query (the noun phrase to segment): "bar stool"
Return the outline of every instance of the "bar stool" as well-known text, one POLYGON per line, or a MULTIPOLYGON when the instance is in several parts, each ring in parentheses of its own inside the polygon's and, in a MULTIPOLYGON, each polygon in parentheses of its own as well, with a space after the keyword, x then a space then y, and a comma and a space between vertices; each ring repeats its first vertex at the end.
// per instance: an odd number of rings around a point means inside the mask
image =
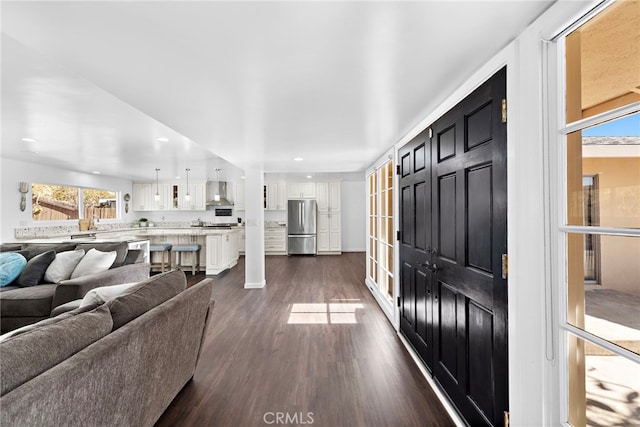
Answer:
POLYGON ((172 257, 171 253, 172 249, 172 244, 151 244, 149 247, 149 251, 151 255, 151 259, 153 259, 153 252, 161 252, 161 263, 152 263, 151 266, 152 270, 155 267, 160 267, 162 273, 165 271, 165 253, 169 254, 168 255, 168 271, 170 271, 172 267, 172 257))
POLYGON ((196 270, 199 271, 199 252, 201 247, 200 244, 185 244, 181 245, 173 245, 171 250, 177 254, 176 263, 176 267, 182 268, 182 253, 187 252, 191 252, 192 256, 192 265, 191 263, 192 271, 192 275, 195 275, 196 270))

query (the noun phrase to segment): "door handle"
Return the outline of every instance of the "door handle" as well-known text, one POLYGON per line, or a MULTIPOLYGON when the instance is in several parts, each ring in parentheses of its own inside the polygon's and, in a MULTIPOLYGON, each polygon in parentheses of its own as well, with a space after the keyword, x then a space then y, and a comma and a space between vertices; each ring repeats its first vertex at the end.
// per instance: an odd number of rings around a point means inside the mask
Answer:
POLYGON ((420 263, 420 266, 424 267, 430 271, 434 273, 435 273, 441 269, 434 263, 435 264, 431 264, 427 261, 423 263, 420 263))

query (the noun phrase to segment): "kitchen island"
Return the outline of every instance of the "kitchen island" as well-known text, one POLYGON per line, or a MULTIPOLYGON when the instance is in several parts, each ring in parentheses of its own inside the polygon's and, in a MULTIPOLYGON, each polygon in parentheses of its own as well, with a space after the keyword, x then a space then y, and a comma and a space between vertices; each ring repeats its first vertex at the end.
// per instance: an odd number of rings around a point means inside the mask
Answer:
MULTIPOLYGON (((52 229, 50 233, 43 229, 38 231, 37 238, 17 239, 17 241, 26 243, 61 242, 104 242, 127 241, 131 249, 145 249, 145 262, 151 262, 159 261, 160 254, 149 254, 149 245, 158 243, 179 244, 201 244, 199 264, 206 267, 206 275, 215 275, 237 264, 238 256, 238 235, 240 227, 228 227, 220 228, 208 226, 202 226, 194 227, 187 224, 170 224, 156 227, 122 227, 107 229, 84 231, 61 232, 52 229), (158 260, 153 260, 150 256, 157 256, 158 260)), ((171 265, 176 265, 174 260, 171 265)))

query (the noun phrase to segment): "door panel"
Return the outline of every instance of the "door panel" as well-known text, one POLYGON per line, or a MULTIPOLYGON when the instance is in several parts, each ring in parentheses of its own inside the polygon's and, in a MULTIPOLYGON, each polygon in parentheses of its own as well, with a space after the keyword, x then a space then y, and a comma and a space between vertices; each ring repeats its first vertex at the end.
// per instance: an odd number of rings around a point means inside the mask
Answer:
POLYGON ((431 348, 433 344, 432 278, 426 264, 430 253, 431 232, 430 191, 431 186, 430 175, 431 152, 427 132, 423 132, 400 151, 400 176, 401 236, 400 253, 402 269, 401 280, 401 313, 400 326, 403 333, 427 366, 431 370, 433 355, 431 348))
POLYGON ((506 250, 506 124, 501 121, 501 101, 506 95, 506 69, 502 69, 470 95, 430 126, 433 137, 425 139, 426 130, 400 150, 401 166, 401 260, 402 270, 400 287, 403 311, 401 331, 423 359, 437 381, 470 425, 499 425, 503 420, 503 411, 508 410, 507 333, 507 284, 501 273, 501 256, 506 250), (422 163, 422 150, 427 152, 422 163))
POLYGON ((439 222, 437 225, 438 242, 436 247, 439 248, 439 253, 441 257, 455 263, 456 257, 456 185, 456 175, 447 175, 438 179, 439 187, 438 196, 439 194, 438 205, 439 222))
MULTIPOLYGON (((427 196, 429 193, 426 182, 416 183, 414 187, 414 213, 413 217, 416 225, 416 229, 421 230, 425 230, 430 227, 430 211, 428 214, 426 210, 430 210, 430 204, 427 196)), ((425 251, 429 243, 427 240, 427 233, 415 233, 415 248, 425 251)))
POLYGON ((467 171, 467 227, 468 233, 467 237, 468 265, 479 269, 491 274, 492 270, 492 240, 491 236, 492 224, 492 213, 491 209, 492 189, 492 165, 488 164, 467 171))

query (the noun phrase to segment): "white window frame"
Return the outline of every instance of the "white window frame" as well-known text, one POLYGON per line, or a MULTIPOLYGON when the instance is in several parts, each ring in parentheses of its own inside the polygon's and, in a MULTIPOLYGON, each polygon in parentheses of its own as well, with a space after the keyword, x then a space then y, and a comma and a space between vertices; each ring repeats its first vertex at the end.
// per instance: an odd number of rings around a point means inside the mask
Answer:
MULTIPOLYGON (((369 262, 370 250, 369 240, 370 232, 370 224, 369 220, 370 216, 369 196, 370 192, 369 181, 369 176, 374 172, 378 172, 377 181, 378 196, 377 200, 378 219, 381 211, 380 182, 380 169, 390 161, 393 162, 394 167, 393 176, 393 222, 394 232, 399 229, 397 188, 398 182, 397 175, 394 170, 397 164, 395 150, 390 150, 373 164, 375 165, 367 169, 365 176, 367 201, 366 208, 367 225, 366 230, 367 241, 366 252, 366 277, 365 281, 367 286, 383 311, 396 330, 399 330, 399 312, 395 303, 399 294, 399 280, 398 270, 399 246, 394 238, 393 252, 394 256, 392 269, 393 281, 393 293, 391 302, 380 290, 378 283, 375 283, 370 280, 369 262)), ((378 256, 380 256, 381 245, 380 238, 380 229, 378 220, 377 224, 378 230, 378 256)), ((380 279, 380 273, 382 269, 378 263, 378 282, 380 279)))
MULTIPOLYGON (((560 395, 561 399, 560 416, 564 426, 570 427, 569 418, 568 379, 568 337, 572 335, 640 364, 640 356, 588 332, 567 323, 568 285, 568 272, 566 267, 567 235, 572 234, 592 234, 640 237, 640 229, 567 225, 567 187, 566 152, 567 136, 571 133, 609 120, 640 111, 640 101, 629 105, 566 124, 565 39, 567 35, 614 3, 614 0, 607 0, 598 5, 563 30, 548 43, 544 42, 543 67, 543 87, 555 86, 555 99, 549 95, 553 90, 543 91, 543 107, 548 114, 545 118, 544 147, 549 156, 545 164, 547 181, 545 187, 550 205, 545 208, 549 234, 547 255, 551 269, 548 273, 546 294, 557 301, 555 310, 557 322, 547 319, 551 326, 547 328, 547 342, 557 342, 560 395)), ((552 360, 554 355, 547 352, 547 359, 552 360)), ((553 306, 553 301, 547 301, 547 306, 553 306)))

